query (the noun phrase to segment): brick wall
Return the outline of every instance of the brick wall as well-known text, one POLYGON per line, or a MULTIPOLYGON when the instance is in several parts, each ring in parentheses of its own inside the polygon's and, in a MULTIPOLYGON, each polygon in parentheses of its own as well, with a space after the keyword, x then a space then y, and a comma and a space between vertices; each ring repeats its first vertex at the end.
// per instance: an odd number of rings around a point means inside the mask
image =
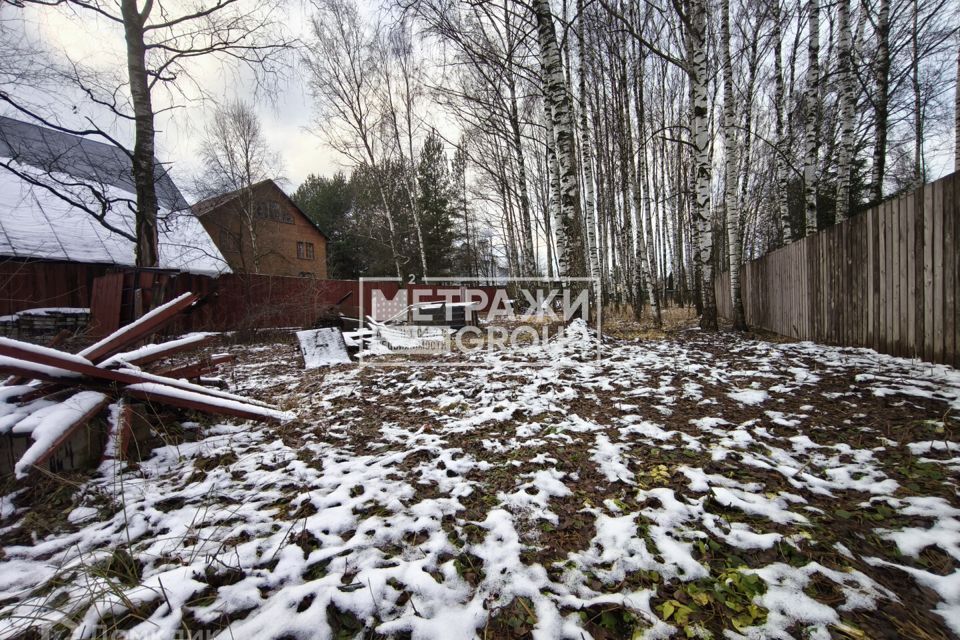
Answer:
POLYGON ((199 219, 235 273, 256 273, 277 276, 306 276, 322 279, 327 277, 326 256, 326 239, 271 180, 255 185, 250 196, 238 196, 202 214, 199 219), (247 222, 252 219, 253 233, 247 222))

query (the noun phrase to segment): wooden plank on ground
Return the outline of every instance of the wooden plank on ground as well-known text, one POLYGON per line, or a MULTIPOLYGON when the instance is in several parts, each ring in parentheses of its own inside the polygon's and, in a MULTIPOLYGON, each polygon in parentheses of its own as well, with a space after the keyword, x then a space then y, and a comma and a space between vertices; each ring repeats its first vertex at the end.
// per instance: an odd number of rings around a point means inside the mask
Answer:
POLYGON ((127 364, 139 366, 157 361, 182 352, 195 350, 207 345, 214 340, 215 335, 211 334, 197 333, 178 339, 159 344, 150 344, 132 351, 117 353, 102 362, 100 366, 108 366, 112 364, 127 364))
POLYGON ((128 386, 125 391, 126 396, 150 402, 187 409, 191 409, 218 415, 224 415, 254 420, 278 423, 290 418, 281 412, 260 407, 240 402, 226 401, 198 393, 189 392, 167 385, 156 383, 145 383, 128 386))
MULTIPOLYGON (((56 371, 67 371, 94 379, 125 385, 148 383, 158 383, 185 391, 206 395, 219 399, 245 403, 267 408, 268 406, 255 400, 173 379, 128 369, 112 370, 82 363, 78 357, 67 354, 60 354, 52 350, 40 351, 33 345, 6 338, 0 338, 0 355, 15 359, 22 365, 39 365, 43 367, 52 367, 56 371)), ((62 376, 53 379, 53 381, 63 381, 62 376)), ((37 375, 32 375, 37 379, 44 379, 37 375)))
POLYGON ((232 354, 219 354, 209 357, 202 358, 197 362, 183 366, 173 367, 159 371, 156 375, 161 375, 172 378, 194 379, 213 371, 221 364, 234 361, 236 357, 232 354))
POLYGON ((84 427, 95 417, 109 404, 111 400, 108 396, 104 396, 99 402, 84 413, 78 416, 67 426, 65 430, 36 460, 32 466, 38 467, 46 462, 54 453, 57 449, 73 436, 79 429, 84 427))

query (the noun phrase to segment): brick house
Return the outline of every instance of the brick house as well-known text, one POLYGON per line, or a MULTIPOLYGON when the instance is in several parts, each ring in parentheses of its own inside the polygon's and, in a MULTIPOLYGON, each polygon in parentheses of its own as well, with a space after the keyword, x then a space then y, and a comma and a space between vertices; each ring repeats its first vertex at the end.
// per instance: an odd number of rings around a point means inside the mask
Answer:
POLYGON ((323 280, 327 277, 326 254, 327 237, 295 204, 273 180, 265 180, 245 189, 213 197, 195 204, 192 209, 234 272, 284 276, 312 277, 323 280))

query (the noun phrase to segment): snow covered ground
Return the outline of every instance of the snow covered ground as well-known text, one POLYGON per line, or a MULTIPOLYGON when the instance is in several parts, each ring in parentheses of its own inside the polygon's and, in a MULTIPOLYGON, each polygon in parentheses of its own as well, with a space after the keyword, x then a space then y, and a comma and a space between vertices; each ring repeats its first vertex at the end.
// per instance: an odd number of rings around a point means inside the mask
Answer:
POLYGON ((244 423, 178 425, 169 443, 120 473, 107 465, 93 478, 57 493, 47 484, 0 497, 0 638, 56 624, 65 637, 95 637, 122 628, 133 638, 175 638, 186 629, 233 638, 661 638, 668 637, 827 638, 960 637, 960 505, 956 486, 960 465, 960 374, 952 369, 882 356, 869 351, 769 342, 689 331, 661 340, 604 342, 600 363, 585 327, 574 326, 554 345, 472 357, 472 367, 338 367, 304 372, 295 341, 233 348, 239 359, 226 376, 235 391, 278 403, 299 418, 281 427, 244 423), (43 504, 65 504, 58 519, 43 504))

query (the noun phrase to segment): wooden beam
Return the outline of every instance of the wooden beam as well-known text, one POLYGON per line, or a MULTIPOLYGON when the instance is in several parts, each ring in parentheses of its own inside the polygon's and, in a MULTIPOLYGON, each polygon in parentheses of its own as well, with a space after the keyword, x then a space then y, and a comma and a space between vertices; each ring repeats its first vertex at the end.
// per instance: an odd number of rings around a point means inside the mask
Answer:
POLYGON ((235 356, 231 354, 222 354, 200 359, 198 362, 188 365, 163 369, 155 373, 163 376, 177 379, 181 378, 190 379, 198 378, 202 375, 214 371, 218 365, 225 363, 235 361, 235 356))
POLYGON ((63 445, 76 431, 85 426, 107 406, 111 401, 110 397, 105 396, 102 400, 89 410, 75 419, 57 440, 42 454, 37 459, 32 466, 37 467, 45 463, 61 445, 63 445))
POLYGON ((188 292, 154 309, 132 323, 119 329, 103 339, 78 354, 96 364, 143 339, 157 331, 168 323, 198 300, 198 296, 188 292))
POLYGON ((55 382, 45 382, 32 390, 14 398, 17 403, 28 403, 63 391, 70 387, 66 384, 55 382))
POLYGON ((176 354, 201 348, 212 342, 215 336, 208 334, 197 334, 183 338, 155 345, 150 345, 128 352, 117 353, 100 363, 100 366, 109 366, 116 364, 142 365, 157 361, 176 354))
POLYGON ((175 379, 127 369, 112 370, 83 363, 83 358, 69 354, 64 354, 51 349, 43 349, 30 344, 7 338, 0 338, 0 355, 22 360, 22 362, 0 360, 0 371, 15 372, 10 369, 32 371, 39 371, 41 375, 29 373, 32 378, 50 381, 64 381, 62 371, 71 372, 99 380, 104 380, 123 386, 146 383, 158 383, 186 391, 209 396, 224 400, 230 400, 270 408, 264 403, 175 379), (42 375, 51 366, 55 373, 53 377, 42 375))
POLYGON ((216 399, 198 393, 190 392, 160 384, 152 383, 129 386, 125 391, 126 396, 146 401, 180 408, 196 410, 211 414, 224 415, 259 421, 278 423, 283 422, 292 418, 289 414, 237 401, 216 399))
MULTIPOLYGON (((66 329, 62 329, 58 334, 48 341, 47 346, 51 348, 59 346, 64 341, 72 335, 72 332, 66 329)), ((10 386, 23 384, 29 381, 31 378, 24 378, 20 376, 12 376, 2 383, 5 386, 10 386)))

